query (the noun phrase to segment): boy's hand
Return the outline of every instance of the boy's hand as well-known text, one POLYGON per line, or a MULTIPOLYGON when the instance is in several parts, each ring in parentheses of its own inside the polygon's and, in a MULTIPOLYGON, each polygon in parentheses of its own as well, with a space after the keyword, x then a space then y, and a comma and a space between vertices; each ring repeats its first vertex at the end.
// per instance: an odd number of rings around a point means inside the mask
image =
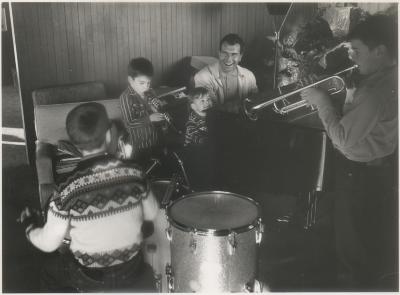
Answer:
POLYGON ((25 207, 23 211, 21 212, 19 217, 16 221, 19 223, 20 223, 25 227, 30 227, 31 225, 35 225, 39 224, 40 218, 41 216, 39 210, 33 209, 34 208, 25 207))
POLYGON ((165 120, 165 118, 164 114, 158 113, 154 113, 150 115, 149 118, 151 122, 157 122, 165 120))

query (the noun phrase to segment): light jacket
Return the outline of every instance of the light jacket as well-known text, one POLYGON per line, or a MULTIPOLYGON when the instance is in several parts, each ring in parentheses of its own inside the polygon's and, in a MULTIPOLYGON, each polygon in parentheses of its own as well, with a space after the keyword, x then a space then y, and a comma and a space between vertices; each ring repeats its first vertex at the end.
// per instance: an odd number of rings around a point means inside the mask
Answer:
MULTIPOLYGON (((196 87, 203 87, 207 88, 210 92, 212 98, 217 107, 223 105, 225 101, 225 97, 223 89, 223 85, 220 76, 220 71, 219 62, 212 64, 207 66, 201 70, 195 75, 194 79, 196 87)), ((238 72, 238 81, 239 97, 242 102, 246 98, 250 95, 258 92, 258 90, 255 77, 253 73, 245 68, 237 66, 238 72)))

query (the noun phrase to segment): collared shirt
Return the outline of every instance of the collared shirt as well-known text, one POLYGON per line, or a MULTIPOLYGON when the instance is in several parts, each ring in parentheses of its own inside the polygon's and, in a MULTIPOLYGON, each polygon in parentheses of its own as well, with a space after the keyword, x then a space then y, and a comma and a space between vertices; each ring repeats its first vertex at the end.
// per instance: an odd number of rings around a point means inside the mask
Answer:
POLYGON ((368 162, 388 156, 394 152, 398 143, 398 110, 397 65, 377 72, 365 78, 355 90, 348 91, 343 109, 343 117, 338 113, 329 100, 322 102, 318 107, 319 115, 328 134, 336 148, 348 159, 359 162, 368 162))
POLYGON ((226 100, 226 89, 224 92, 224 85, 221 79, 219 62, 217 62, 204 68, 197 73, 194 78, 196 88, 197 87, 203 87, 207 88, 210 92, 211 97, 217 108, 221 110, 236 113, 238 113, 241 106, 242 100, 253 94, 258 92, 256 81, 254 74, 250 71, 242 67, 237 66, 238 76, 238 100, 233 107, 229 105, 225 106, 226 100))
POLYGON ((225 110, 233 112, 236 112, 236 106, 239 106, 240 104, 238 81, 238 72, 236 68, 234 71, 227 73, 220 71, 220 78, 222 82, 223 86, 224 94, 225 97, 224 102, 224 106, 225 110))
POLYGON ((150 104, 131 88, 130 84, 127 89, 120 95, 120 106, 125 125, 130 135, 132 146, 138 149, 146 149, 155 146, 158 142, 158 136, 156 126, 149 120, 149 115, 153 113, 150 104))

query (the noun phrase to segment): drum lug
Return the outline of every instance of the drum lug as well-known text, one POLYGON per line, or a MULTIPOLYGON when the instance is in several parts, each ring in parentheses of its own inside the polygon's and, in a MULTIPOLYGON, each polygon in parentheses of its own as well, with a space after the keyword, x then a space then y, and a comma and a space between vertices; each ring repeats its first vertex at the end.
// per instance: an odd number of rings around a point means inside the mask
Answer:
POLYGON ((196 253, 197 243, 195 237, 195 235, 196 231, 194 230, 193 229, 190 233, 190 241, 189 246, 191 250, 191 251, 194 255, 196 253))
POLYGON ((262 221, 260 217, 257 222, 256 239, 256 243, 259 244, 261 243, 263 234, 264 232, 264 223, 263 225, 262 221))
POLYGON ((265 293, 267 290, 262 282, 255 279, 254 278, 254 282, 250 282, 246 283, 243 289, 243 292, 246 293, 265 293))
POLYGON ((174 292, 174 278, 172 272, 172 268, 170 264, 168 262, 166 265, 166 272, 167 286, 169 294, 174 292))
POLYGON ((169 227, 165 229, 166 236, 169 242, 172 242, 172 229, 170 225, 169 227))
POLYGON ((233 256, 232 255, 234 254, 237 247, 236 234, 235 232, 230 232, 228 236, 228 247, 229 255, 233 256))

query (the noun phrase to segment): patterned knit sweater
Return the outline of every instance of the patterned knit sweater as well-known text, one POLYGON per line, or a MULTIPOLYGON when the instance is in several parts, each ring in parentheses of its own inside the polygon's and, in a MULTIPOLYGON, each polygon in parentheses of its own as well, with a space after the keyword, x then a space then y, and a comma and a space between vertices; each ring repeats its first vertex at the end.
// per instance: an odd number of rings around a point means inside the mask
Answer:
POLYGON ((196 113, 195 111, 191 110, 188 120, 186 124, 185 140, 184 143, 185 146, 202 144, 206 142, 208 135, 208 130, 205 118, 196 113))
POLYGON ((63 183, 59 187, 59 192, 53 196, 50 202, 47 221, 45 226, 31 231, 29 236, 32 243, 37 247, 45 251, 52 251, 55 245, 59 244, 60 236, 64 237, 68 230, 71 238, 71 250, 77 260, 86 267, 104 267, 123 263, 135 256, 140 248, 142 240, 141 226, 144 220, 153 220, 158 212, 158 204, 151 191, 149 191, 144 172, 137 166, 120 161, 110 156, 98 156, 81 162, 73 174, 63 183))

